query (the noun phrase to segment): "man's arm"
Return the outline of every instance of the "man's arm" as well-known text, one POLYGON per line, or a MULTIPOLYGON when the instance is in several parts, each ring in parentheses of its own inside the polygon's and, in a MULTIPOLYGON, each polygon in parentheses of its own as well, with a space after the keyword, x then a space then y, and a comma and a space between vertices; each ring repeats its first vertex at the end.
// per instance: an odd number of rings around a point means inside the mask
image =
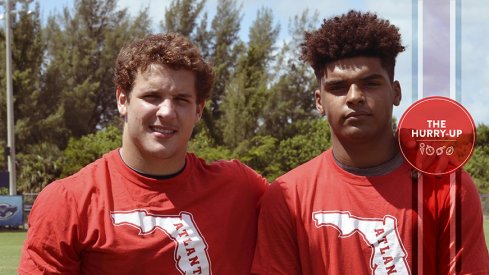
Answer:
POLYGON ((263 197, 258 224, 258 237, 252 270, 252 274, 301 274, 299 255, 295 226, 289 209, 284 198, 282 189, 279 182, 275 182, 270 187, 263 197))
POLYGON ((75 274, 79 273, 80 262, 78 252, 80 249, 76 241, 79 237, 80 231, 75 199, 60 184, 52 183, 41 192, 35 202, 29 217, 27 238, 24 243, 20 262, 18 270, 19 274, 75 274))
POLYGON ((447 196, 440 214, 440 235, 438 249, 439 259, 438 266, 439 274, 450 274, 456 270, 456 263, 459 262, 461 269, 457 274, 489 274, 489 254, 486 246, 483 228, 483 220, 480 197, 475 186, 470 177, 466 172, 462 172, 461 180, 462 178, 461 188, 456 196, 460 196, 461 206, 461 215, 455 218, 455 212, 453 208, 451 210, 451 203, 450 196, 447 196), (450 228, 450 221, 456 222, 456 219, 460 219, 459 234, 454 234, 450 228), (461 237, 461 242, 460 250, 455 253, 455 237, 461 237))

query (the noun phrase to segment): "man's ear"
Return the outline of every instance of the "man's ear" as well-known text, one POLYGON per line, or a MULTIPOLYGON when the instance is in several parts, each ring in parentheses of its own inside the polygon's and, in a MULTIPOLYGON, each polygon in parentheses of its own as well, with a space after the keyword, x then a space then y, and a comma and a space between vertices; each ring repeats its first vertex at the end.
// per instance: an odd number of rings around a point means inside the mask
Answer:
POLYGON ((400 102, 401 102, 402 96, 401 87, 399 81, 394 81, 392 85, 393 86, 394 96, 393 105, 398 106, 399 106, 400 102))
POLYGON ((196 117, 196 122, 200 121, 201 117, 202 117, 205 106, 205 101, 203 101, 198 103, 197 102, 196 117))
POLYGON ((125 117, 127 113, 127 104, 129 99, 126 92, 120 87, 117 87, 116 92, 116 96, 117 106, 119 113, 121 117, 125 117))
POLYGON ((320 114, 322 116, 326 115, 326 111, 325 108, 322 103, 321 98, 321 91, 318 89, 316 89, 314 94, 315 96, 315 100, 316 108, 320 114))

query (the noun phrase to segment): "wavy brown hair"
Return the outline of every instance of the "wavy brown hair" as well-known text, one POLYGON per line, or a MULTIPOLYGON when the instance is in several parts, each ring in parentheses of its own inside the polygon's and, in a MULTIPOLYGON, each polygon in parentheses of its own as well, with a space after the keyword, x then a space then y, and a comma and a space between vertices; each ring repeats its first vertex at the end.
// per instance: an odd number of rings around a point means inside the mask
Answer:
POLYGON ((209 98, 214 78, 212 67, 204 60, 196 46, 191 43, 186 37, 173 33, 164 34, 150 35, 143 39, 131 42, 122 48, 117 58, 115 67, 114 82, 117 87, 122 88, 125 92, 129 94, 133 87, 135 78, 139 70, 144 71, 152 64, 158 64, 163 65, 175 70, 183 69, 191 71, 195 73, 196 79, 195 87, 197 92, 197 102, 202 102, 209 98))
POLYGON ((394 69, 397 55, 405 49, 401 42, 401 36, 397 27, 391 24, 388 20, 380 19, 374 14, 368 12, 364 13, 357 11, 350 10, 348 13, 338 16, 323 20, 323 23, 319 29, 315 31, 305 33, 305 40, 301 45, 302 54, 300 58, 311 65, 319 82, 324 73, 324 68, 327 63, 341 59, 360 56, 379 57, 382 65, 389 75, 391 82, 394 78, 394 69))

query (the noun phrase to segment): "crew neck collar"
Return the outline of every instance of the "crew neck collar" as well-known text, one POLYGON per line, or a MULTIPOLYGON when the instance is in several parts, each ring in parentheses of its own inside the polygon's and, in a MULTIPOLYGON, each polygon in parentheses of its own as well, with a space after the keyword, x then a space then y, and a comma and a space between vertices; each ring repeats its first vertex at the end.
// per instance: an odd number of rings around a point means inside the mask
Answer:
POLYGON ((185 164, 182 170, 178 173, 169 178, 164 178, 162 179, 156 178, 152 175, 146 175, 134 170, 127 165, 125 163, 122 159, 119 152, 120 149, 117 149, 108 154, 109 164, 114 163, 114 168, 117 172, 130 181, 140 186, 147 188, 154 189, 158 189, 162 187, 168 187, 168 186, 178 182, 186 181, 186 180, 192 172, 194 164, 194 155, 190 153, 186 153, 185 164))
POLYGON ((331 151, 332 156, 334 160, 338 167, 352 174, 359 176, 382 176, 390 173, 400 167, 404 162, 404 160, 399 152, 392 158, 385 162, 379 165, 371 167, 365 168, 352 167, 340 162, 334 155, 333 151, 331 151))

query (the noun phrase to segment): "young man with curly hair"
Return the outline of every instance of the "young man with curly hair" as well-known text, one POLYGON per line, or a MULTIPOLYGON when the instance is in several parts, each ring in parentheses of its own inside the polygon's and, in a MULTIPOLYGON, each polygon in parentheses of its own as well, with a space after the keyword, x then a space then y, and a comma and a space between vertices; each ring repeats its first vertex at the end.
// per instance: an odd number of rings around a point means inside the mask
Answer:
POLYGON ((257 204, 267 185, 265 180, 251 169, 237 161, 219 161, 209 164, 187 151, 187 145, 195 124, 200 120, 205 101, 209 97, 213 78, 212 70, 189 40, 176 34, 150 35, 129 44, 122 49, 117 59, 114 78, 117 106, 124 121, 122 147, 106 154, 70 177, 53 182, 42 191, 36 200, 29 218, 28 237, 24 244, 19 270, 19 274, 249 274, 256 240, 257 204))
POLYGON ((392 108, 401 102, 401 88, 399 82, 394 80, 395 57, 404 50, 398 28, 370 13, 351 11, 346 14, 325 20, 320 29, 305 34, 305 41, 302 45, 302 58, 312 66, 320 86, 315 95, 317 109, 329 122, 332 140, 332 148, 306 163, 277 179, 263 197, 259 221, 258 239, 252 274, 435 274, 462 273, 489 274, 489 259, 483 233, 481 206, 476 188, 467 173, 462 174, 462 182, 461 249, 456 252, 451 226, 454 221, 450 200, 449 177, 424 177, 423 197, 415 199, 417 179, 413 170, 400 156, 391 124, 392 108), (418 213, 418 200, 423 200, 422 213, 418 213))

